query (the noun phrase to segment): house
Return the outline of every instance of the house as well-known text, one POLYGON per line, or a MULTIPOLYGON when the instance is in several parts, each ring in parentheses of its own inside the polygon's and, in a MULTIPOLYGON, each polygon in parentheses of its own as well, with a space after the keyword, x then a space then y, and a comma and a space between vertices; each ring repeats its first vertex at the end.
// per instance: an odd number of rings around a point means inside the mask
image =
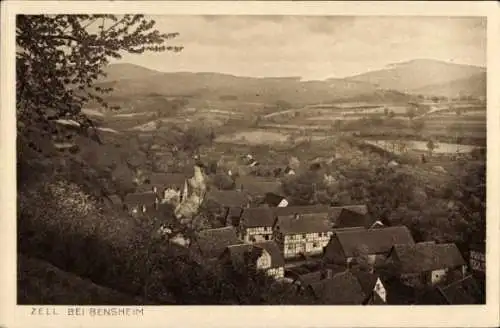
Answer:
POLYGON ((425 293, 418 299, 417 304, 426 305, 462 305, 485 304, 485 294, 481 289, 477 282, 471 274, 462 279, 453 282, 445 286, 438 286, 425 293))
POLYGON ((374 220, 367 214, 364 214, 357 211, 351 210, 347 208, 341 208, 340 212, 334 222, 333 226, 336 228, 342 228, 359 227, 370 228, 374 224, 374 220))
POLYGON ((396 226, 377 229, 351 228, 340 229, 336 230, 325 248, 323 259, 325 263, 330 263, 350 267, 353 261, 360 256, 365 256, 369 264, 375 266, 384 261, 395 244, 406 244, 413 245, 414 241, 408 228, 404 226, 396 226))
POLYGON ((152 192, 144 192, 142 193, 134 193, 126 195, 123 204, 124 209, 128 211, 131 215, 138 215, 142 213, 151 212, 157 208, 159 204, 159 200, 156 194, 152 192))
POLYGON ((191 242, 191 248, 197 253, 201 255, 204 259, 216 258, 220 256, 226 247, 242 243, 242 241, 238 238, 236 230, 234 227, 224 227, 222 228, 201 230, 196 234, 196 238, 191 242))
POLYGON ((237 217, 241 215, 243 208, 248 208, 250 205, 250 196, 245 192, 230 190, 223 190, 211 189, 205 194, 204 201, 207 206, 217 213, 212 213, 217 218, 221 220, 226 225, 232 225, 232 218, 236 216, 237 217))
POLYGON ((454 243, 438 244, 431 242, 424 242, 415 244, 403 243, 405 244, 396 243, 392 248, 387 258, 386 264, 386 268, 389 273, 397 278, 404 284, 416 288, 435 285, 444 282, 454 275, 465 276, 466 268, 466 264, 460 252, 454 243))
POLYGON ((361 304, 365 305, 372 304, 379 305, 387 303, 387 293, 384 285, 378 275, 366 272, 358 271, 353 271, 337 268, 334 270, 330 268, 310 272, 297 276, 294 282, 298 287, 298 291, 303 293, 312 292, 316 298, 330 305, 330 299, 334 305, 337 302, 347 302, 341 304, 350 304, 345 297, 350 298, 357 301, 353 304, 361 304), (326 295, 321 292, 321 287, 326 287, 330 292, 334 292, 340 282, 346 283, 348 294, 335 301, 335 295, 326 295))
POLYGON ((296 174, 294 168, 293 170, 290 166, 286 166, 284 170, 284 174, 287 175, 294 175, 296 174))
POLYGON ((361 215, 368 215, 368 209, 367 205, 361 204, 357 205, 353 205, 335 206, 331 206, 330 209, 332 216, 332 222, 335 222, 344 209, 353 212, 357 213, 361 215))
POLYGON ((143 192, 149 191, 157 194, 159 198, 163 201, 167 201, 173 198, 177 198, 179 202, 184 199, 188 196, 188 176, 183 173, 152 173, 145 181, 145 183, 139 186, 137 190, 143 192))
POLYGON ((252 268, 265 271, 270 276, 276 279, 284 279, 284 265, 285 263, 282 255, 279 250, 278 246, 272 241, 267 241, 251 244, 240 244, 228 246, 221 255, 220 258, 222 262, 230 264, 233 269, 237 269, 241 267, 252 268))
POLYGON ((328 217, 328 213, 318 214, 319 213, 305 214, 294 213, 296 214, 284 216, 277 216, 274 228, 273 238, 280 247, 284 255, 285 259, 297 258, 303 255, 314 255, 321 254, 324 248, 327 244, 331 236, 331 225, 328 217))
POLYGON ((331 305, 361 305, 365 304, 367 297, 357 277, 349 270, 335 274, 332 278, 324 279, 312 283, 306 288, 306 292, 313 296, 320 304, 331 305))
POLYGON ((271 192, 267 192, 264 197, 263 204, 267 205, 270 207, 285 207, 289 204, 286 198, 283 196, 271 192))
POLYGON ((379 275, 368 272, 359 271, 355 271, 354 274, 357 278, 362 288, 366 298, 363 304, 368 304, 379 305, 387 303, 387 291, 379 275))
POLYGON ((275 218, 271 209, 264 207, 258 207, 256 208, 247 208, 243 209, 238 228, 240 238, 246 243, 250 243, 271 240, 273 235, 273 227, 275 218))

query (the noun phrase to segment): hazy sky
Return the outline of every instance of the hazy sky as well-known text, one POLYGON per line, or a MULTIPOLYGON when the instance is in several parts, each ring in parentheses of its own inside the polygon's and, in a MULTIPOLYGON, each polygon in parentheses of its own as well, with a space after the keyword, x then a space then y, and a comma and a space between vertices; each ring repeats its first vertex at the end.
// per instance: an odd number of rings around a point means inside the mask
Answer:
POLYGON ((156 26, 161 32, 179 32, 180 36, 171 42, 185 47, 182 52, 125 56, 122 61, 136 64, 162 71, 218 72, 246 76, 300 76, 306 79, 322 79, 328 77, 342 77, 382 68, 387 64, 419 58, 435 59, 459 63, 486 66, 486 22, 483 18, 415 17, 284 16, 155 16, 156 26))

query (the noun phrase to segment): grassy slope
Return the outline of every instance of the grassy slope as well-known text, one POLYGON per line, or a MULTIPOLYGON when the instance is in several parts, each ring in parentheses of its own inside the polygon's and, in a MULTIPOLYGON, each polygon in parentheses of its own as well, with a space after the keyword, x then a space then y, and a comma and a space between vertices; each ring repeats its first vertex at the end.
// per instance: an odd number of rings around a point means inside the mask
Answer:
POLYGON ((94 283, 88 279, 84 279, 72 273, 66 272, 56 267, 48 262, 21 254, 18 254, 18 304, 31 304, 72 305, 76 304, 81 305, 137 305, 144 304, 143 300, 94 283))

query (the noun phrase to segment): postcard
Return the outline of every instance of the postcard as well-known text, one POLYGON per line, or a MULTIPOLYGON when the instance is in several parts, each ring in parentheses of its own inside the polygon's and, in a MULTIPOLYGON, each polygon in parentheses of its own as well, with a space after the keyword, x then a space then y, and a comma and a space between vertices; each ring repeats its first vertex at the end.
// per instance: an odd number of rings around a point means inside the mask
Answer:
POLYGON ((496 2, 397 2, 109 1, 9 1, 2 4, 2 229, 2 271, 1 325, 7 327, 205 326, 210 327, 426 327, 493 327, 499 324, 498 220, 499 148, 495 143, 500 126, 495 82, 498 78, 498 8, 496 2))

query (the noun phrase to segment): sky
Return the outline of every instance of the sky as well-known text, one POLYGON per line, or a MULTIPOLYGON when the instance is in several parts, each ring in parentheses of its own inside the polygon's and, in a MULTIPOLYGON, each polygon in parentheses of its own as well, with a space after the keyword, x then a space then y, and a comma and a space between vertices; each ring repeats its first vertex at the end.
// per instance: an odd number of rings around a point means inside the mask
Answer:
POLYGON ((307 80, 319 80, 331 77, 341 78, 383 68, 389 64, 422 58, 440 60, 462 64, 486 66, 486 22, 484 18, 470 17, 323 16, 174 16, 152 16, 160 33, 179 32, 179 36, 171 41, 172 45, 185 47, 179 54, 169 52, 138 55, 125 55, 121 61, 165 72, 189 71, 194 72, 216 72, 242 76, 262 77, 299 76, 307 80))

